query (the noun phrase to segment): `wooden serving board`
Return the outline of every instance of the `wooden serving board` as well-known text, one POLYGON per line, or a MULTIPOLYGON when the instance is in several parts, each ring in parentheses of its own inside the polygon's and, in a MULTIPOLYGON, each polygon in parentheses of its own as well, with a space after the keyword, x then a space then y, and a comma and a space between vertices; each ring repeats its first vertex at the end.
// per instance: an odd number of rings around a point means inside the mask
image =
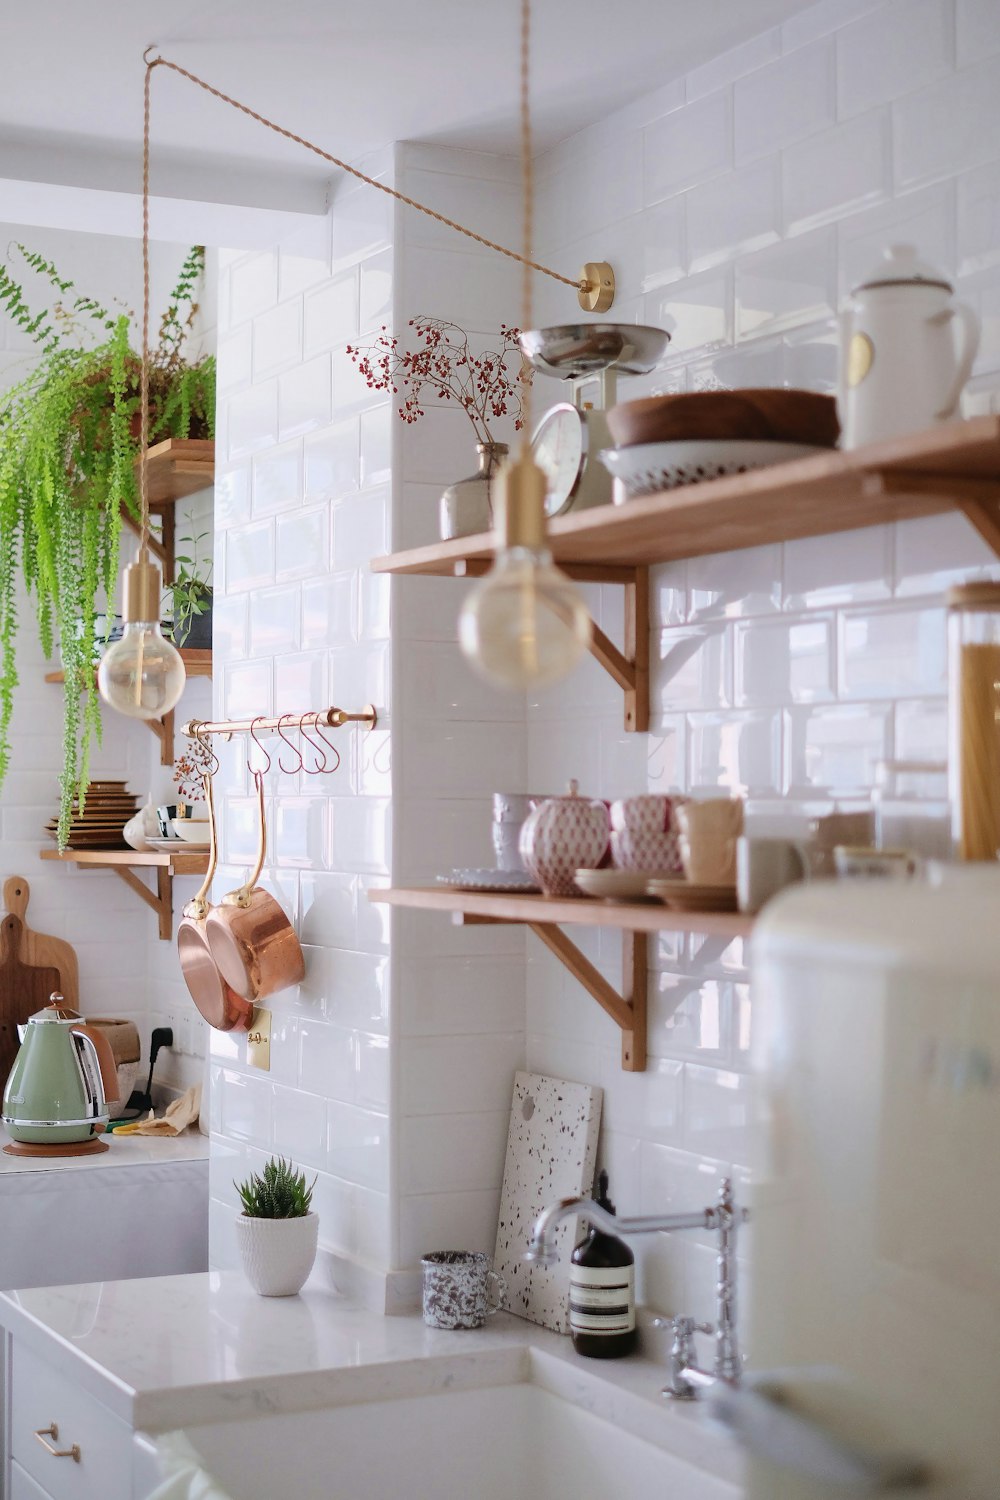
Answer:
POLYGON ((17 915, 7 914, 0 923, 0 1078, 5 1084, 20 1045, 17 1027, 27 1021, 30 1016, 47 1004, 53 991, 59 989, 60 975, 57 968, 25 964, 18 955, 23 935, 23 923, 17 915))
POLYGON ((578 1236, 578 1219, 568 1218, 556 1233, 560 1256, 558 1265, 549 1269, 523 1260, 537 1215, 563 1197, 589 1195, 592 1189, 603 1094, 600 1088, 520 1071, 515 1077, 494 1264, 507 1282, 505 1310, 558 1332, 568 1332, 570 1255, 578 1236))
POLYGON ((4 882, 3 892, 5 909, 10 914, 19 918, 22 925, 20 944, 17 956, 24 965, 57 969, 59 978, 52 988, 59 991, 72 1009, 79 1010, 79 985, 77 956, 71 944, 61 939, 32 931, 27 925, 27 909, 30 898, 30 888, 26 877, 12 876, 4 882))

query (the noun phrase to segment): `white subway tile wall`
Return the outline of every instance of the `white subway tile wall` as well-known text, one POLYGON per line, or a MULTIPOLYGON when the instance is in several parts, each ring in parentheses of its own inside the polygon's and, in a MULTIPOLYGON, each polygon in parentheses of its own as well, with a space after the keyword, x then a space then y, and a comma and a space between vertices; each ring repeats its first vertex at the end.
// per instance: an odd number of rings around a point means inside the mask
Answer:
MULTIPOLYGON (((494 789, 559 790, 571 775, 602 796, 643 789, 747 793, 759 828, 802 831, 809 816, 868 797, 880 758, 943 754, 945 698, 941 588, 960 578, 998 575, 997 563, 961 518, 936 518, 655 569, 652 732, 626 737, 619 694, 589 659, 564 683, 523 703, 493 695, 466 671, 455 648, 455 613, 464 585, 433 579, 372 579, 372 555, 434 538, 439 490, 473 467, 471 437, 459 412, 434 406, 417 426, 402 427, 344 356, 344 343, 385 323, 400 331, 420 311, 458 319, 481 335, 517 318, 517 282, 511 268, 361 188, 335 200, 330 260, 311 264, 293 248, 232 262, 223 274, 221 363, 226 465, 217 518, 224 571, 217 705, 247 714, 315 692, 374 699, 386 716, 377 736, 337 739, 345 762, 326 787, 272 773, 282 849, 272 872, 302 924, 310 975, 298 994, 276 997, 272 1075, 250 1074, 238 1039, 213 1037, 213 1116, 219 1165, 213 1257, 229 1259, 230 1178, 271 1149, 297 1150, 318 1173, 323 1245, 384 1270, 409 1268, 426 1248, 492 1243, 512 1070, 522 1063, 606 1089, 601 1153, 622 1211, 707 1202, 725 1169, 743 1185, 756 1152, 748 1057, 753 1020, 744 943, 670 935, 651 945, 650 1069, 623 1074, 617 1029, 530 935, 375 908, 365 900, 368 883, 425 881, 454 864, 490 863, 489 796, 494 789)), ((972 398, 978 411, 1000 405, 1000 84, 1000 30, 987 0, 823 0, 556 148, 538 161, 540 258, 563 269, 606 255, 620 275, 615 317, 663 324, 674 336, 666 369, 622 388, 620 397, 727 385, 837 386, 836 306, 889 240, 911 238, 973 298, 989 325, 972 398)), ((395 173, 410 191, 511 244, 517 242, 516 165, 502 158, 419 145, 396 148, 395 173)), ((637 1245, 644 1296, 668 1309, 711 1315, 713 1258, 707 1245, 663 1236, 637 1245)), ((235 877, 252 844, 245 776, 227 759, 226 858, 235 877)), ((615 982, 621 969, 617 937, 580 929, 581 948, 615 982)), ((538 277, 536 320, 561 323, 574 315, 561 288, 538 277)), ((596 619, 620 641, 621 597, 611 588, 587 591, 596 619)), ((535 402, 564 395, 539 379, 535 402)))
MULTIPOLYGON (((602 141, 625 162, 645 152, 644 207, 597 237, 596 244, 628 236, 624 300, 643 290, 642 320, 672 329, 671 364, 644 382, 621 382, 619 397, 724 385, 836 387, 836 307, 889 242, 910 240, 952 276, 988 321, 1000 290, 1000 131, 1000 7, 987 0, 826 0, 696 71, 656 116, 641 103, 602 123, 602 141)), ((943 588, 967 578, 1000 576, 995 558, 961 517, 938 518, 690 561, 653 570, 652 729, 645 741, 648 790, 751 794, 750 821, 764 831, 803 833, 809 815, 864 803, 883 757, 942 758, 946 737, 943 588)), ((621 1074, 618 1032, 549 955, 528 941, 528 1065, 608 1088, 600 1150, 620 1210, 649 1212, 708 1203, 722 1171, 743 1175, 755 1153, 748 1056, 752 1011, 744 944, 673 936, 651 946, 649 1072, 621 1074)), ((558 785, 574 774, 587 792, 616 795, 602 775, 602 748, 621 740, 621 704, 584 665, 557 691, 529 699, 527 784, 558 785)), ((712 1251, 679 1234, 635 1241, 642 1296, 672 1311, 714 1316, 712 1251)), ((577 263, 582 232, 601 230, 604 183, 590 172, 582 136, 538 163, 545 193, 557 160, 561 195, 574 205, 574 234, 548 233, 540 257, 557 268, 577 263)), ((1000 344, 987 328, 974 409, 991 411, 1000 389, 1000 344)), ((611 935, 582 947, 613 983, 620 980, 619 946, 611 935)), ((568 317, 561 294, 540 282, 540 322, 568 317)), ((620 605, 608 588, 596 615, 607 630, 620 605)))
MULTIPOLYGON (((212 1153, 225 1167, 213 1176, 212 1260, 222 1266, 234 1260, 232 1182, 278 1149, 318 1175, 316 1194, 325 1249, 359 1261, 389 1265, 391 1170, 388 933, 369 913, 364 879, 389 871, 389 698, 385 660, 389 611, 369 589, 368 562, 390 535, 390 495, 386 484, 384 397, 365 388, 344 349, 359 333, 359 306, 380 307, 392 284, 391 223, 375 198, 350 192, 330 220, 330 232, 268 253, 230 257, 220 276, 224 334, 219 353, 226 496, 216 512, 217 550, 226 563, 216 644, 215 708, 222 717, 378 704, 384 778, 374 775, 356 730, 327 731, 337 752, 304 746, 305 768, 276 739, 266 742, 273 761, 266 775, 270 851, 264 879, 297 922, 308 971, 301 987, 273 997, 271 1072, 250 1069, 243 1037, 212 1033, 212 1153)), ((221 890, 243 879, 257 842, 255 810, 241 743, 224 756, 221 890)))

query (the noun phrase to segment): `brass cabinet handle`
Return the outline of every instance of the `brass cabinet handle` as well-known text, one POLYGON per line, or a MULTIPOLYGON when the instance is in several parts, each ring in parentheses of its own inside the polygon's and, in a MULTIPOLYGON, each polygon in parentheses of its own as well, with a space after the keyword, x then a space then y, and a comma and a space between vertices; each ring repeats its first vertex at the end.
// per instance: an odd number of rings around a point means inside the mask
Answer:
POLYGON ((59 1438, 58 1425, 53 1422, 49 1427, 33 1431, 34 1435, 49 1454, 58 1458, 69 1457, 78 1464, 81 1460, 81 1451, 79 1445, 74 1443, 70 1448, 59 1449, 52 1444, 57 1443, 59 1438), (48 1442, 49 1438, 53 1439, 53 1443, 48 1442))

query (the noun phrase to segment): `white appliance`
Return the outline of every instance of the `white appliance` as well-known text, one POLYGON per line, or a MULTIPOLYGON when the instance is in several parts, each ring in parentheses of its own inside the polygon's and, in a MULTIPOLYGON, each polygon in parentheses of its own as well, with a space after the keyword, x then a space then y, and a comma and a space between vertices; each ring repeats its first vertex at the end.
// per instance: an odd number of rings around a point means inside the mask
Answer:
POLYGON ((755 1195, 748 1346, 752 1369, 779 1372, 763 1380, 750 1374, 748 1392, 762 1396, 736 1414, 751 1448, 749 1500, 823 1500, 860 1494, 910 1495, 932 1500, 995 1500, 1000 1493, 1000 871, 964 868, 942 889, 890 882, 801 886, 779 898, 761 919, 753 938, 754 1014, 766 1142, 759 1194, 755 1195))

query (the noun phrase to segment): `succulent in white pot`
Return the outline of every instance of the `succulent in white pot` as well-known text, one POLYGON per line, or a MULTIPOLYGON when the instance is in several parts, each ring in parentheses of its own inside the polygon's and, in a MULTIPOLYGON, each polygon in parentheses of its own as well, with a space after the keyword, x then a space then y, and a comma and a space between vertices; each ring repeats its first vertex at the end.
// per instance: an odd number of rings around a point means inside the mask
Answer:
POLYGON ((254 1174, 242 1184, 235 1184, 244 1209, 236 1220, 238 1240, 244 1271, 255 1291, 264 1296, 286 1296, 298 1293, 310 1274, 315 1259, 318 1235, 318 1216, 310 1210, 314 1184, 307 1186, 304 1174, 284 1159, 271 1157, 260 1174, 254 1174))

